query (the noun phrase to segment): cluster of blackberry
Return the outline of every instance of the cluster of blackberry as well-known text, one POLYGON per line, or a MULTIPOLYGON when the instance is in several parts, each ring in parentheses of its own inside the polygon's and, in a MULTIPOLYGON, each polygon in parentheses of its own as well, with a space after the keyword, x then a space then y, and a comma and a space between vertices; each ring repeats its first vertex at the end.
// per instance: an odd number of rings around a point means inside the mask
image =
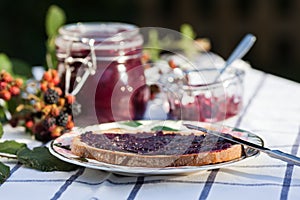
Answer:
POLYGON ((72 108, 75 103, 75 97, 71 95, 65 95, 59 86, 60 82, 59 76, 56 70, 50 69, 44 73, 42 80, 39 83, 39 89, 34 93, 30 93, 26 95, 26 102, 18 106, 16 113, 10 121, 13 126, 24 125, 27 131, 31 132, 35 137, 38 140, 45 142, 49 141, 55 138, 61 136, 65 132, 73 128, 74 127, 73 116, 72 108))

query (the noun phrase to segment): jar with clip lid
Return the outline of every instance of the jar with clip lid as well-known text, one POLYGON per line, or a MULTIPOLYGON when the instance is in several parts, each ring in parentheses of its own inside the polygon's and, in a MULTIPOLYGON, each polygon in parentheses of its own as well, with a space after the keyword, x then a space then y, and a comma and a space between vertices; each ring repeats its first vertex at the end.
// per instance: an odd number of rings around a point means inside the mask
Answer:
POLYGON ((143 38, 136 26, 130 24, 120 23, 107 23, 93 22, 91 23, 83 23, 69 24, 64 26, 59 29, 59 35, 56 39, 56 43, 59 75, 61 75, 61 86, 66 94, 76 95, 76 98, 82 107, 82 112, 79 121, 84 124, 90 124, 124 120, 141 119, 146 108, 146 104, 149 97, 149 92, 145 82, 144 69, 141 62, 143 38))

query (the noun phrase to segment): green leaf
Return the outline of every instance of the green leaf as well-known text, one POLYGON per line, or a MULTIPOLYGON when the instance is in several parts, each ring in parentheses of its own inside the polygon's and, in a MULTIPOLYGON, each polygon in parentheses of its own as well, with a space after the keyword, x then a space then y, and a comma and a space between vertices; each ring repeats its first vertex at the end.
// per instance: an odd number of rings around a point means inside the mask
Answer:
POLYGON ((53 37, 49 37, 46 44, 47 48, 46 59, 47 67, 51 69, 55 69, 57 66, 58 62, 56 56, 55 39, 56 38, 54 35, 53 37))
POLYGON ((70 171, 74 170, 78 167, 77 166, 72 164, 67 163, 53 156, 49 151, 47 147, 37 147, 32 150, 25 148, 21 149, 17 154, 17 157, 19 161, 20 162, 26 166, 32 168, 43 171, 70 171))
POLYGON ((31 69, 31 65, 20 59, 12 58, 11 61, 13 68, 12 68, 14 75, 17 75, 14 77, 19 77, 23 79, 30 78, 32 77, 31 69))
POLYGON ((10 73, 12 73, 12 64, 9 58, 6 54, 2 53, 0 53, 0 70, 4 70, 10 73))
POLYGON ((156 126, 151 129, 153 131, 180 131, 178 129, 174 129, 166 126, 156 126))
POLYGON ((28 146, 24 143, 19 143, 15 141, 11 140, 12 141, 5 141, 0 143, 0 152, 5 153, 12 154, 16 155, 19 150, 25 147, 26 147, 28 146))
POLYGON ((59 7, 55 5, 51 5, 48 10, 46 16, 46 23, 45 21, 46 28, 46 32, 48 36, 48 37, 52 37, 56 35, 58 31, 59 28, 65 23, 66 19, 66 17, 64 11, 59 7))
POLYGON ((246 131, 239 128, 234 127, 232 130, 233 131, 241 132, 245 132, 246 131))
POLYGON ((195 39, 196 35, 196 34, 193 29, 191 25, 187 24, 182 24, 180 28, 180 32, 186 37, 190 38, 191 39, 195 39))
POLYGON ((0 184, 1 184, 9 177, 10 173, 10 168, 2 163, 0 161, 0 184))
POLYGON ((0 124, 0 138, 2 138, 3 134, 3 126, 1 122, 0 124))
POLYGON ((59 7, 55 5, 53 5, 49 7, 46 17, 45 27, 48 38, 46 42, 47 51, 46 55, 46 59, 47 67, 50 68, 55 68, 57 67, 57 63, 55 45, 55 39, 58 33, 58 29, 63 25, 65 24, 66 20, 66 16, 63 10, 59 7))
POLYGON ((160 47, 160 43, 159 36, 157 30, 150 30, 148 35, 149 39, 148 44, 145 45, 145 51, 149 53, 150 55, 151 60, 153 60, 154 61, 159 59, 159 55, 162 49, 161 45, 160 47))
POLYGON ((137 121, 129 121, 127 122, 122 123, 122 124, 132 127, 137 127, 143 124, 137 121))
POLYGON ((180 28, 180 32, 182 33, 181 41, 180 39, 179 44, 185 55, 189 58, 193 58, 194 56, 197 52, 197 50, 194 45, 194 39, 196 38, 196 34, 193 29, 191 25, 187 24, 182 24, 180 28))
MULTIPOLYGON (((7 122, 6 113, 5 115, 5 110, 6 108, 0 106, 0 123, 3 122, 7 122)), ((0 134, 1 136, 3 135, 1 134, 0 134)))

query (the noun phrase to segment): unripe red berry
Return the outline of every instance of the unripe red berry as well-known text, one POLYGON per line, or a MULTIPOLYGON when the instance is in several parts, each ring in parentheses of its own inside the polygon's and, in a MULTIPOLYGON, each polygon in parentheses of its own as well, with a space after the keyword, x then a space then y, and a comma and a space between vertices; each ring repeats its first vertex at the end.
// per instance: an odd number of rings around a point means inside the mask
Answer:
POLYGON ((15 84, 16 86, 21 87, 23 84, 23 80, 19 78, 15 79, 15 84))
POLYGON ((46 71, 43 76, 43 80, 50 82, 52 79, 52 73, 51 75, 50 71, 46 71))
POLYGON ((2 90, 6 89, 7 85, 7 82, 1 81, 0 84, 0 90, 2 90))
POLYGON ((10 100, 11 98, 11 93, 7 90, 3 90, 1 91, 0 92, 0 98, 1 98, 6 101, 10 100))
POLYGON ((54 84, 54 85, 58 85, 60 81, 59 77, 57 76, 55 76, 52 81, 54 84))
POLYGON ((67 125, 66 126, 67 129, 72 129, 74 126, 74 122, 72 121, 68 121, 67 125))
POLYGON ((169 66, 173 69, 177 68, 177 67, 174 61, 173 60, 169 60, 169 63, 168 61, 169 66))
POLYGON ((67 101, 70 105, 71 104, 75 103, 75 96, 71 95, 66 95, 67 101))
POLYGON ((13 79, 11 75, 9 73, 5 72, 2 74, 2 77, 3 81, 8 82, 6 83, 10 83, 13 79))
POLYGON ((42 82, 40 86, 41 90, 44 92, 46 92, 48 90, 48 86, 47 82, 42 82))
POLYGON ((12 88, 11 86, 9 90, 12 95, 15 96, 20 94, 20 88, 16 86, 12 86, 12 88))
POLYGON ((52 82, 48 82, 47 87, 53 89, 55 86, 56 85, 52 82))
POLYGON ((30 120, 26 122, 25 125, 27 128, 31 129, 32 128, 34 124, 32 120, 30 120))

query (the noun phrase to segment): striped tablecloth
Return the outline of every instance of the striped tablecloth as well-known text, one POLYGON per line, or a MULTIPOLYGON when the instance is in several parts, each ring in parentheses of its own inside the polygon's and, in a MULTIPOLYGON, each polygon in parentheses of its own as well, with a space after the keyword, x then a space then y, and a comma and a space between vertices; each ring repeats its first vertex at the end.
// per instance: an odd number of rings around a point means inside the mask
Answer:
MULTIPOLYGON (((158 199, 170 199, 174 200, 189 199, 277 199, 300 199, 300 167, 296 166, 271 158, 261 153, 258 157, 224 168, 199 172, 183 176, 166 176, 126 177, 98 170, 82 168, 72 172, 41 172, 24 167, 13 160, 7 160, 1 157, 1 160, 11 167, 11 174, 7 181, 0 186, 0 199, 70 199, 74 200, 81 199, 91 200, 102 199, 158 199)), ((300 140, 300 84, 252 69, 248 69, 246 73, 245 86, 245 101, 244 108, 240 115, 225 122, 226 125, 234 126, 251 131, 262 137, 267 147, 274 148, 300 156, 299 148, 300 140)), ((6 125, 4 139, 17 139, 32 146, 41 145, 26 136, 21 129, 13 129, 6 125)))

